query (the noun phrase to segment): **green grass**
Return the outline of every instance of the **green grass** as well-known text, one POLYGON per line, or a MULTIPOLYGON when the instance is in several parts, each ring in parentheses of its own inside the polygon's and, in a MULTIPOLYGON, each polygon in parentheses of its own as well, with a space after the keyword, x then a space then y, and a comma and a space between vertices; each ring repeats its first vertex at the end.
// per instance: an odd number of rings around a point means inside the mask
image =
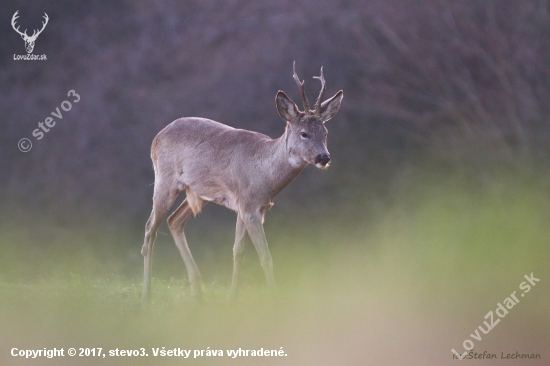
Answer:
MULTIPOLYGON (((443 184, 411 183, 422 188, 377 214, 353 219, 336 216, 321 225, 302 221, 296 226, 280 217, 265 225, 274 260, 277 285, 277 303, 271 306, 257 258, 250 245, 247 252, 240 302, 232 307, 226 304, 230 278, 226 262, 222 267, 199 265, 206 278, 215 278, 221 272, 228 274, 226 281, 205 283, 205 302, 201 307, 192 300, 180 263, 176 272, 182 276, 166 276, 162 270, 156 270, 153 282, 153 302, 147 311, 140 308, 141 277, 114 270, 112 264, 104 264, 84 241, 71 252, 54 249, 25 261, 25 251, 11 244, 22 239, 12 232, 2 234, 4 276, 0 276, 0 362, 9 365, 79 365, 118 364, 275 365, 454 364, 450 349, 462 350, 462 342, 485 320, 484 316, 518 288, 526 273, 542 279, 474 349, 495 353, 515 351, 541 353, 544 362, 530 361, 529 365, 541 365, 549 360, 550 322, 547 311, 550 297, 549 195, 542 180, 536 182, 505 177, 476 190, 459 180, 443 184), (150 357, 129 360, 122 358, 60 358, 52 361, 15 359, 8 354, 12 347, 24 348, 101 347, 105 350, 146 348, 150 357), (198 349, 284 349, 288 356, 279 358, 219 358, 205 357, 189 360, 152 357, 151 347, 198 349), (16 277, 18 268, 32 268, 38 257, 41 264, 34 277, 16 277)), ((155 261, 155 269, 170 264, 161 254, 155 261)))

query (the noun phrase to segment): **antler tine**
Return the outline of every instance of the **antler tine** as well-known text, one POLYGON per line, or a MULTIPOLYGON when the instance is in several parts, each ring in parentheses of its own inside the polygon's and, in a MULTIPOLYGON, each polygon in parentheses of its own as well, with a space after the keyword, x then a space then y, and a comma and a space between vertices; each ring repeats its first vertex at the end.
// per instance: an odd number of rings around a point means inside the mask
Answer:
POLYGON ((326 85, 323 72, 323 67, 321 67, 320 74, 321 75, 317 77, 313 77, 320 80, 322 84, 320 93, 314 106, 315 114, 318 116, 322 115, 321 114, 321 106, 326 88, 326 85))
POLYGON ((304 85, 305 81, 300 82, 300 81, 296 72, 295 67, 295 62, 294 60, 293 67, 293 77, 296 83, 301 94, 302 99, 304 106, 304 112, 307 114, 311 113, 310 112, 309 103, 304 89, 304 85))
POLYGON ((17 10, 12 17, 11 24, 12 22, 12 26, 15 26, 16 19, 19 17, 18 12, 18 10, 17 10))
MULTIPOLYGON (((43 25, 41 30, 36 34, 36 37, 42 32, 48 23, 49 19, 48 15, 45 13, 46 14, 42 17, 45 19, 45 22, 42 22, 42 26, 43 25)), ((34 34, 33 35, 34 37, 34 34)))
POLYGON ((18 9, 14 14, 12 18, 12 19, 11 23, 14 30, 21 35, 25 34, 26 36, 26 29, 24 33, 19 30, 19 26, 16 27, 16 21, 19 16, 18 13, 18 9))

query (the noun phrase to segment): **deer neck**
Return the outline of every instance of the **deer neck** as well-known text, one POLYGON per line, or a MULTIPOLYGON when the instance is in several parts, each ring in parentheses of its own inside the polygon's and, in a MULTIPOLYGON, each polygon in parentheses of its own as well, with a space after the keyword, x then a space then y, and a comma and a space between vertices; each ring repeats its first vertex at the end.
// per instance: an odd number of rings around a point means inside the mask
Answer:
POLYGON ((289 129, 287 126, 283 135, 273 142, 271 159, 272 175, 272 185, 273 197, 277 194, 299 175, 302 170, 308 165, 308 163, 294 155, 288 145, 289 129))

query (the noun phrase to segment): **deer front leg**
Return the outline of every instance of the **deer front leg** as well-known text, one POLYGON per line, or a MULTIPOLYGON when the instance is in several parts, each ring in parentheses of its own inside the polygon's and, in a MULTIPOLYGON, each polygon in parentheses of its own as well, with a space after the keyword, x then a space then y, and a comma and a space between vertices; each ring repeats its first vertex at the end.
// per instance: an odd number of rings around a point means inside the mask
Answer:
POLYGON ((234 262, 231 289, 229 297, 229 302, 233 303, 237 300, 238 294, 238 282, 240 270, 241 265, 243 260, 247 242, 246 229, 246 225, 239 214, 237 217, 235 240, 233 251, 234 262))
POLYGON ((258 213, 245 214, 243 218, 248 232, 259 256, 262 267, 267 281, 267 285, 272 297, 274 296, 273 264, 271 254, 270 254, 263 227, 263 218, 261 213, 257 212, 258 213))

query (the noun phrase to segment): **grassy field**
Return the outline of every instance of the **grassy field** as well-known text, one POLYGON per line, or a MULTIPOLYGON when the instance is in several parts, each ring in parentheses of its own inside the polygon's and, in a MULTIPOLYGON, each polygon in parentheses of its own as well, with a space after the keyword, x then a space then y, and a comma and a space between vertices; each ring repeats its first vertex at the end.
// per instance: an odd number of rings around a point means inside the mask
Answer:
MULTIPOLYGON (((325 222, 294 224, 283 216, 269 218, 266 229, 274 260, 278 295, 276 305, 270 305, 255 252, 248 248, 240 301, 233 307, 226 305, 230 276, 221 281, 209 279, 205 285, 205 303, 200 307, 192 301, 180 262, 174 276, 160 269, 172 265, 161 255, 157 257, 152 307, 145 311, 140 308, 141 277, 113 269, 113 263, 104 264, 89 251, 86 243, 72 243, 72 251, 50 249, 32 257, 14 243, 24 243, 23 230, 3 230, 0 287, 0 364, 5 365, 107 365, 115 364, 158 365, 186 364, 201 365, 450 365, 464 362, 470 365, 547 365, 549 361, 550 321, 548 310, 550 303, 549 194, 544 180, 519 179, 509 175, 474 189, 464 181, 454 179, 427 185, 419 181, 410 183, 415 189, 402 191, 390 208, 358 217, 361 205, 346 209, 325 222), (103 353, 116 350, 145 350, 149 357, 71 357, 28 359, 9 355, 13 347, 21 349, 68 348, 102 348, 103 353), (487 335, 478 341, 469 336, 483 323, 485 315, 514 292, 521 293, 519 286, 531 272, 540 280, 487 335), (498 360, 452 360, 451 348, 464 352, 463 341, 472 339, 475 352, 497 354, 498 360), (153 348, 204 350, 202 357, 153 357, 153 348), (282 348, 286 356, 268 357, 229 357, 226 350, 278 350, 282 348), (537 360, 502 360, 500 355, 517 352, 541 355, 537 360), (18 276, 18 268, 38 267, 34 276, 18 276), (222 350, 224 356, 206 356, 208 350, 222 350)), ((204 274, 230 273, 230 256, 220 270, 205 260, 198 264, 204 274)))

